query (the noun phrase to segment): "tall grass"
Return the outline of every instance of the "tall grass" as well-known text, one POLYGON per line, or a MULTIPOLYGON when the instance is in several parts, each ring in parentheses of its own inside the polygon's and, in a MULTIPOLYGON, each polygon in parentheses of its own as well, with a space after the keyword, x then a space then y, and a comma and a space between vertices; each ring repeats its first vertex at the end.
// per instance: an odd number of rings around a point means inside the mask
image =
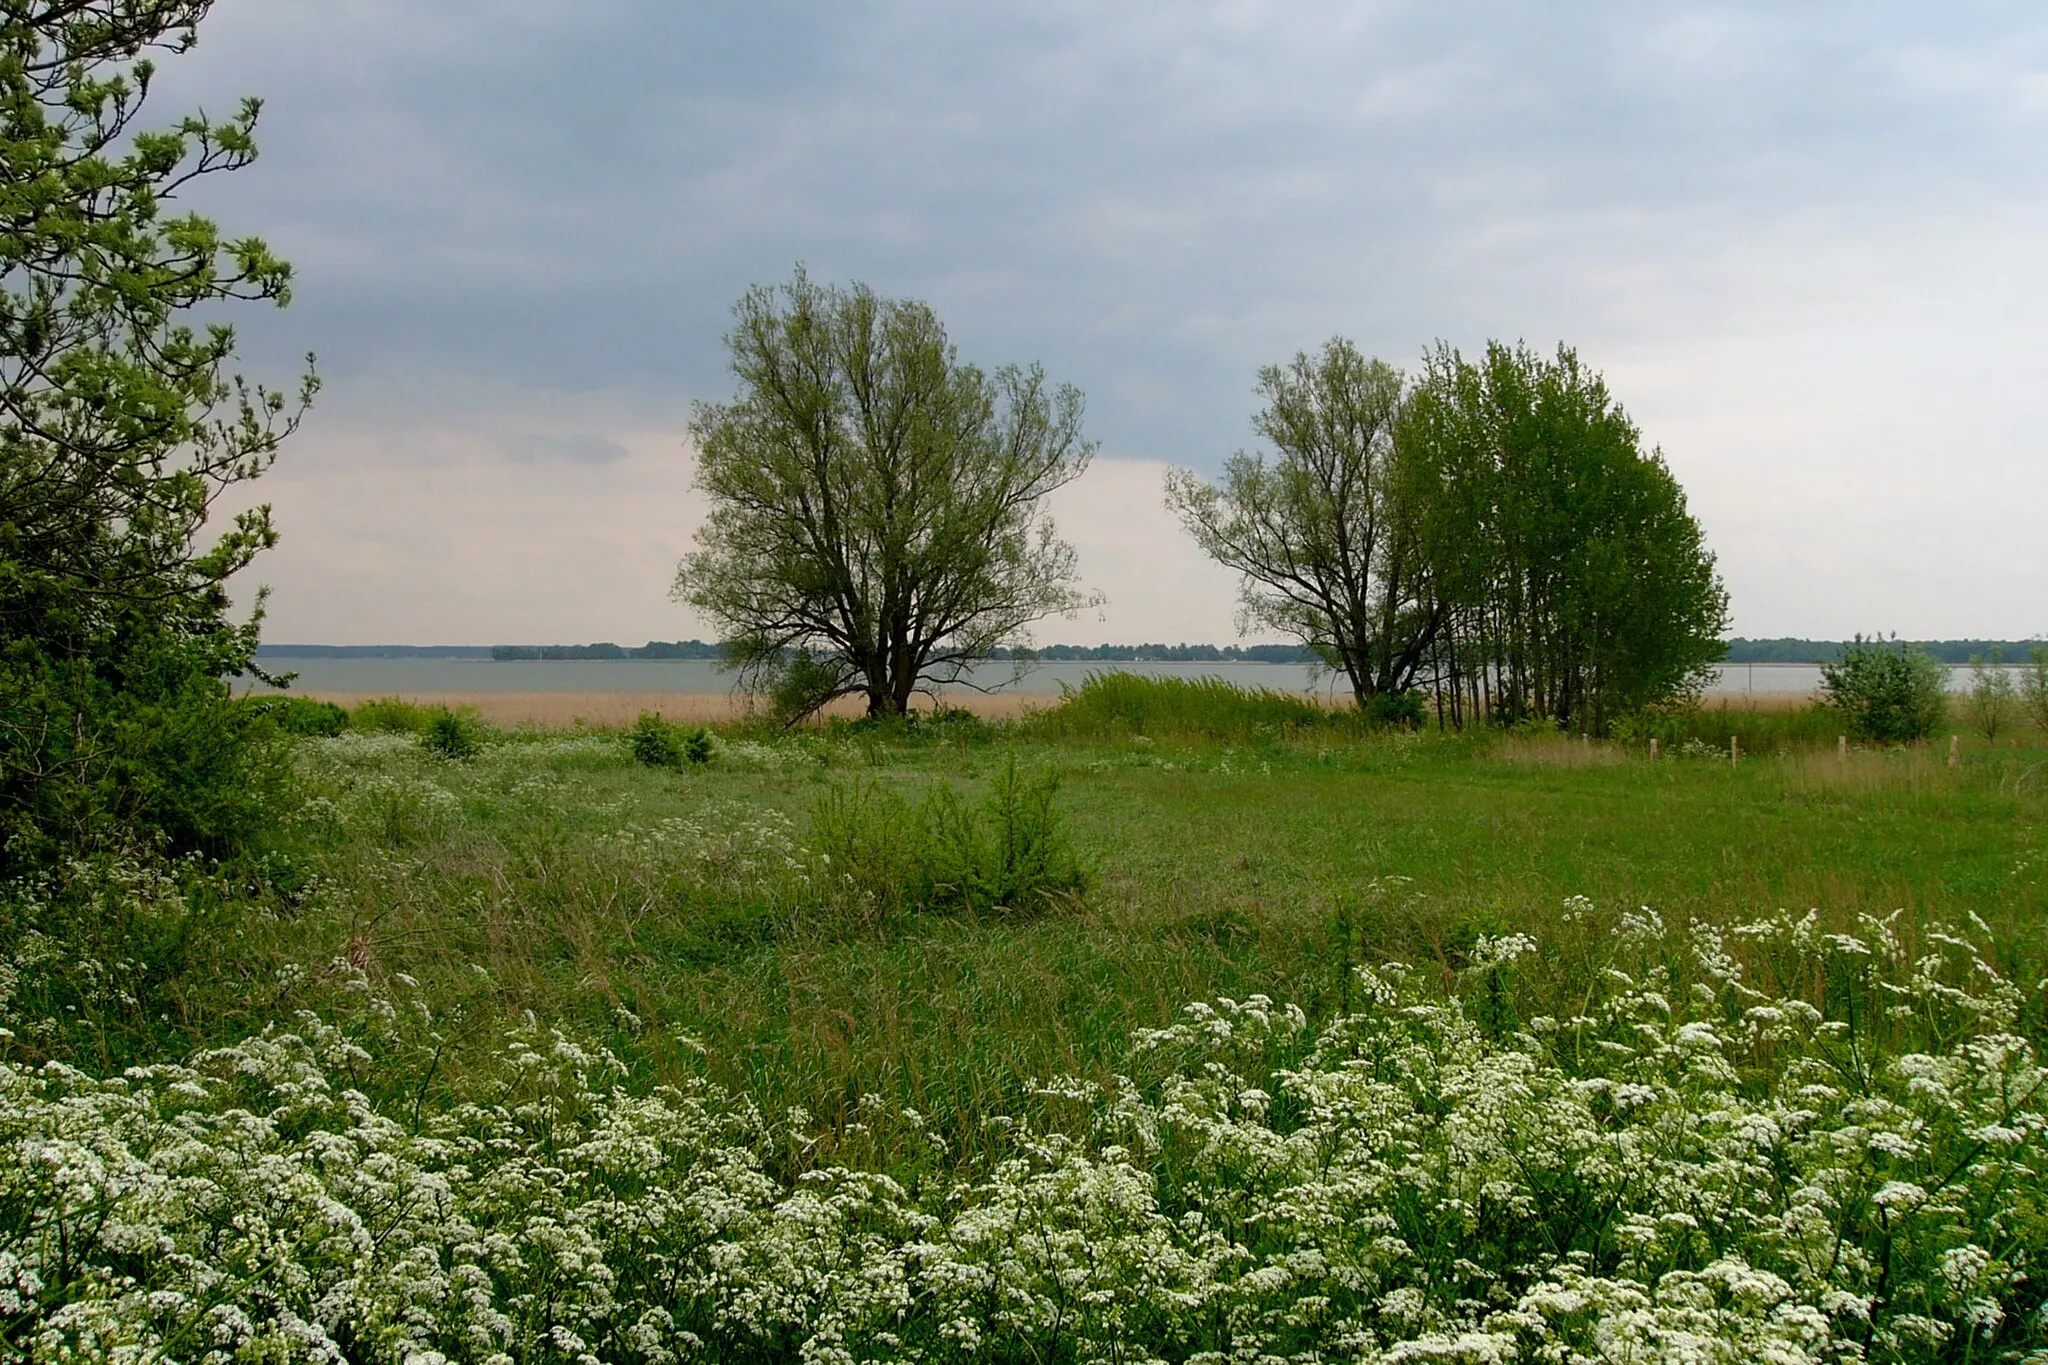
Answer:
POLYGON ((1094 740, 1140 737, 1153 738, 1242 739, 1273 736, 1313 729, 1340 729, 1355 726, 1355 719, 1332 711, 1301 695, 1264 688, 1244 688, 1215 677, 1183 678, 1109 672, 1088 674, 1078 688, 1063 686, 1061 703, 1020 722, 1026 733, 1049 739, 1094 740))

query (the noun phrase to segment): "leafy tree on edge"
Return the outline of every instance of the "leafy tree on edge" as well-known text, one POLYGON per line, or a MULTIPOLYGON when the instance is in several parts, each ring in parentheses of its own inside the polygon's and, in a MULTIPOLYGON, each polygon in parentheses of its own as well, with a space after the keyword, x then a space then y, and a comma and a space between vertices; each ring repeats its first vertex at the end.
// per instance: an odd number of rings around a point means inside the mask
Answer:
POLYGON ((267 506, 240 512, 210 541, 205 528, 221 494, 265 471, 315 391, 310 365, 296 401, 231 375, 232 329, 187 321, 192 309, 232 299, 287 303, 291 269, 256 238, 226 239, 211 220, 175 208, 195 181, 251 163, 258 100, 220 121, 192 114, 163 129, 138 123, 156 72, 147 52, 189 50, 211 0, 28 0, 0 13, 0 849, 0 867, 37 861, 56 850, 118 840, 213 852, 234 845, 256 817, 252 751, 223 679, 251 665, 258 621, 231 622, 224 583, 276 538, 267 506))

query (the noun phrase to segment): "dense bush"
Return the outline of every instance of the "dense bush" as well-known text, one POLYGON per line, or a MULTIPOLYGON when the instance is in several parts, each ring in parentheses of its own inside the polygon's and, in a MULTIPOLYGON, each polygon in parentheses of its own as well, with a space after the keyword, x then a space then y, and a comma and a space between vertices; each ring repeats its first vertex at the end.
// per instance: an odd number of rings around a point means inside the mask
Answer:
POLYGON ((454 761, 465 761, 473 758, 482 751, 489 734, 482 722, 471 714, 461 711, 442 709, 432 714, 420 736, 420 745, 428 752, 439 758, 454 761))
POLYGON ((650 767, 673 769, 708 763, 714 754, 709 733, 702 727, 687 729, 671 724, 655 713, 642 713, 635 724, 627 733, 627 744, 636 761, 650 767))
POLYGON ((1947 715, 1946 669, 1929 654, 1914 647, 1858 635, 1844 650, 1839 660, 1821 665, 1826 703, 1841 715, 1852 737, 1891 745, 1927 739, 1947 715))
POLYGON ((54 653, 28 637, 0 642, 0 875, 10 875, 66 858, 112 849, 149 849, 168 855, 227 856, 246 847, 270 821, 290 764, 271 718, 237 703, 225 681, 244 642, 238 630, 185 635, 129 617, 117 629, 76 652, 54 653))
POLYGON ((1369 699, 1362 710, 1366 723, 1376 728, 1416 729, 1424 724, 1427 695, 1416 688, 1401 692, 1376 694, 1369 699))
POLYGON ((343 733, 349 726, 349 713, 335 703, 303 697, 271 695, 245 697, 241 703, 249 709, 266 716, 281 730, 288 734, 329 738, 343 733))
POLYGON ((936 785, 914 804, 876 781, 831 786, 813 807, 813 845, 820 866, 813 880, 821 894, 864 917, 927 910, 963 909, 981 913, 1033 910, 1074 900, 1086 887, 1087 875, 1066 834, 1055 800, 1059 785, 1057 773, 1023 774, 1013 759, 1001 770, 980 807, 966 805, 948 785, 936 785))
MULTIPOLYGON (((356 1035, 305 1016, 292 1029, 105 1081, 68 1067, 0 1067, 0 1300, 9 1355, 39 1359, 596 1361, 1223 1360, 1750 1362, 2038 1360, 2048 1341, 2037 1268, 2048 1251, 2048 1072, 2015 1028, 2023 992, 1992 969, 1977 932, 1929 930, 1913 942, 1874 920, 1850 937, 1786 915, 1737 929, 1768 976, 1748 980, 1712 931, 1671 932, 1641 913, 1627 918, 1578 1015, 1523 1024, 1466 1008, 1395 966, 1359 970, 1356 1009, 1320 1029, 1261 998, 1191 1007, 1182 1023, 1138 1037, 1128 1078, 1041 1083, 1073 1115, 1064 1135, 999 1120, 1005 1153, 988 1167, 916 1183, 836 1167, 780 1178, 770 1153, 800 1139, 707 1083, 635 1093, 608 1055, 527 1025, 445 1103, 416 1079, 440 1041, 388 1006, 356 1035)), ((1534 946, 1516 935, 1474 943, 1470 973, 1496 979, 1534 946)))
POLYGON ((1340 723, 1337 717, 1306 696, 1263 688, 1247 689, 1214 677, 1184 678, 1108 672, 1088 674, 1079 688, 1063 685, 1060 704, 1028 718, 1028 729, 1051 737, 1084 739, 1131 737, 1239 738, 1260 732, 1274 733, 1340 723))

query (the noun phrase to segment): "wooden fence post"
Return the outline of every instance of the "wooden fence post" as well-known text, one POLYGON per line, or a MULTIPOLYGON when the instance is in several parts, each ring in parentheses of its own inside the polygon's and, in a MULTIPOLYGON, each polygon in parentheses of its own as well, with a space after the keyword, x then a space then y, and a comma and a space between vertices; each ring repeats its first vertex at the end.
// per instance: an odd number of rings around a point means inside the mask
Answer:
POLYGON ((1731 767, 1739 766, 1740 754, 1740 748, 1739 735, 1731 735, 1730 748, 1731 767))
POLYGON ((1846 735, 1838 735, 1837 754, 1838 758, 1846 758, 1848 751, 1848 743, 1846 735))
POLYGON ((1650 758, 1653 763, 1657 761, 1659 754, 1659 741, 1657 737, 1653 736, 1649 739, 1649 752, 1650 758))
POLYGON ((1949 749, 1947 765, 1952 768, 1958 766, 1959 758, 1959 735, 1952 733, 1949 749))

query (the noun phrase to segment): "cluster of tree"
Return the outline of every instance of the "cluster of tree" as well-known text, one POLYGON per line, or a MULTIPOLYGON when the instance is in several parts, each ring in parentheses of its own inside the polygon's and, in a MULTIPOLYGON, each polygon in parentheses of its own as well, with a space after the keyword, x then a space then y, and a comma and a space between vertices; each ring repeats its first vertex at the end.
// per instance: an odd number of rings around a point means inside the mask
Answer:
POLYGON ((291 270, 256 238, 228 239, 207 219, 175 209, 193 182, 247 165, 254 156, 255 100, 219 121, 191 114, 164 129, 138 123, 152 80, 151 49, 184 50, 208 5, 199 0, 20 0, 0 12, 0 871, 45 859, 54 851, 119 842, 206 851, 233 847, 257 815, 267 778, 274 776, 224 680, 254 667, 256 620, 230 620, 224 583, 275 538, 266 506, 242 511, 211 532, 207 521, 222 494, 264 472, 314 390, 310 367, 295 401, 230 374, 235 337, 225 324, 188 321, 227 300, 287 301, 291 270))
POLYGON ((1524 348, 1492 344, 1477 362, 1440 346, 1413 381, 1340 338, 1259 375, 1265 405, 1255 423, 1275 454, 1234 456, 1215 485, 1184 469, 1169 478, 1168 501, 1206 553, 1241 575, 1243 619, 1292 635, 1347 681, 1360 707, 1379 708, 1417 688, 1430 694, 1442 722, 1549 720, 1598 732, 1616 717, 1697 690, 1722 652, 1728 600, 1680 486, 1595 375, 1566 347, 1548 360, 1524 348))
MULTIPOLYGON (((1445 723, 1540 718, 1600 730, 1612 717, 1695 690, 1722 653, 1727 599, 1677 481, 1592 373, 1566 348, 1553 359, 1495 344, 1476 362, 1439 347, 1414 381, 1339 339, 1259 376, 1266 403, 1255 424, 1277 454, 1234 456, 1217 486, 1181 470, 1169 480, 1167 499, 1205 551, 1242 576, 1244 622, 1279 631, 1346 678, 1360 706, 1414 712, 1413 689, 1427 689, 1445 723)), ((795 717, 849 692, 864 694, 871 714, 901 714, 918 688, 960 678, 971 661, 1023 652, 1029 623, 1088 603, 1074 581, 1074 555, 1042 512, 1047 495, 1080 474, 1089 457, 1078 392, 1048 388, 1036 367, 986 373, 960 362, 926 306, 814 285, 801 271, 790 285, 748 293, 728 341, 741 391, 732 403, 700 406, 694 427, 711 515, 678 573, 675 594, 729 631, 729 654, 795 717)))

